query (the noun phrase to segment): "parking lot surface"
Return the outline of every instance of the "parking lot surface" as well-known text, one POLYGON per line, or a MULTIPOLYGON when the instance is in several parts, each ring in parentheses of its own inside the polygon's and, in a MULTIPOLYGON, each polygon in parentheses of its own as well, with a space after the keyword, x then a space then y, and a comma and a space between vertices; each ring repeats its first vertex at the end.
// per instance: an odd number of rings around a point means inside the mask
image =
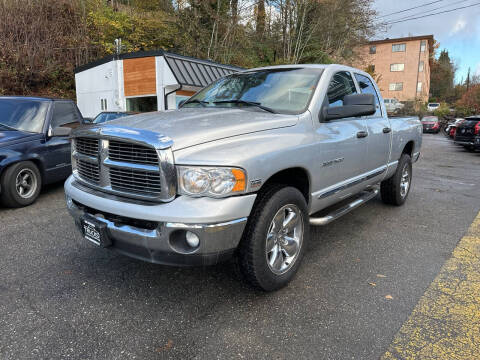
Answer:
POLYGON ((377 359, 384 355, 396 335, 469 228, 480 210, 480 153, 468 153, 440 135, 425 135, 421 161, 414 166, 413 188, 405 207, 385 206, 378 198, 326 227, 312 228, 312 236, 304 262, 295 280, 287 288, 268 294, 254 291, 240 281, 232 263, 202 268, 176 268, 144 263, 92 245, 79 236, 65 207, 62 183, 48 187, 32 207, 11 210, 0 208, 0 359, 50 358, 141 359, 181 358, 186 359, 244 358, 249 359, 377 359))

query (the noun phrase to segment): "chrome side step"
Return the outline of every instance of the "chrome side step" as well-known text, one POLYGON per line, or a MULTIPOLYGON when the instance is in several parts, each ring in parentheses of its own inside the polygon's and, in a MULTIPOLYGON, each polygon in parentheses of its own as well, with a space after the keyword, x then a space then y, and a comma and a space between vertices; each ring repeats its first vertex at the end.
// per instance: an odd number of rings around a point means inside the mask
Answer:
POLYGON ((363 192, 360 196, 350 203, 333 211, 327 215, 323 217, 314 218, 310 218, 310 224, 314 226, 324 226, 348 213, 353 210, 357 208, 368 201, 376 197, 379 192, 379 189, 371 189, 363 192))

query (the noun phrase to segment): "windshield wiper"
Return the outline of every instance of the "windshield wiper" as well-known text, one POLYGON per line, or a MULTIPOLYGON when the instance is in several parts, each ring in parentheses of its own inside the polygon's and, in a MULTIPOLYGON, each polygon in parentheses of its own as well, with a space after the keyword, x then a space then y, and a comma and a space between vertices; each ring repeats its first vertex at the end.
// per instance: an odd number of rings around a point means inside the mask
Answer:
POLYGON ((193 100, 186 101, 183 105, 189 104, 192 103, 196 103, 200 104, 204 107, 205 107, 207 106, 205 105, 210 103, 207 101, 205 101, 197 99, 193 99, 193 100))
POLYGON ((7 130, 18 130, 14 128, 1 123, 0 122, 0 127, 2 127, 6 129, 7 130))
POLYGON ((248 101, 239 99, 231 99, 233 100, 228 100, 218 101, 212 102, 215 104, 230 103, 239 104, 243 104, 257 107, 268 112, 272 113, 276 113, 276 111, 271 108, 261 105, 261 103, 257 102, 248 101))

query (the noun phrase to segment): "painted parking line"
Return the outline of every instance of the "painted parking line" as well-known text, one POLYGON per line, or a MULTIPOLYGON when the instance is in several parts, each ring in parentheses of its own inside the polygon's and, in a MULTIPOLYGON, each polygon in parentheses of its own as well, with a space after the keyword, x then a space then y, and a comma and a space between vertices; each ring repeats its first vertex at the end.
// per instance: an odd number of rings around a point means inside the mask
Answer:
POLYGON ((451 360, 464 359, 480 359, 480 213, 469 229, 467 234, 463 237, 455 249, 450 259, 446 262, 437 276, 418 303, 407 321, 403 324, 386 353, 382 356, 382 360, 399 359, 447 359, 451 360))

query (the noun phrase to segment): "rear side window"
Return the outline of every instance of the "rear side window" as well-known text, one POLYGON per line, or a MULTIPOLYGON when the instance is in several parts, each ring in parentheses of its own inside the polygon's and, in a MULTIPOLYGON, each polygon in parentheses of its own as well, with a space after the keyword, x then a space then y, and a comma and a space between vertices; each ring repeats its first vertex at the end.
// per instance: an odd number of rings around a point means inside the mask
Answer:
POLYGON ((51 124, 52 128, 62 127, 76 127, 79 123, 80 120, 75 106, 72 102, 65 102, 59 101, 54 103, 54 110, 51 124))
POLYGON ((337 72, 333 77, 329 85, 328 92, 327 94, 329 103, 329 107, 334 107, 343 106, 343 101, 344 97, 348 95, 357 93, 354 82, 349 72, 337 72))
POLYGON ((379 97, 377 92, 371 80, 367 77, 363 75, 359 74, 355 74, 355 77, 359 85, 361 93, 365 93, 374 95, 375 100, 376 104, 376 112, 373 116, 377 117, 381 117, 382 116, 379 97))

